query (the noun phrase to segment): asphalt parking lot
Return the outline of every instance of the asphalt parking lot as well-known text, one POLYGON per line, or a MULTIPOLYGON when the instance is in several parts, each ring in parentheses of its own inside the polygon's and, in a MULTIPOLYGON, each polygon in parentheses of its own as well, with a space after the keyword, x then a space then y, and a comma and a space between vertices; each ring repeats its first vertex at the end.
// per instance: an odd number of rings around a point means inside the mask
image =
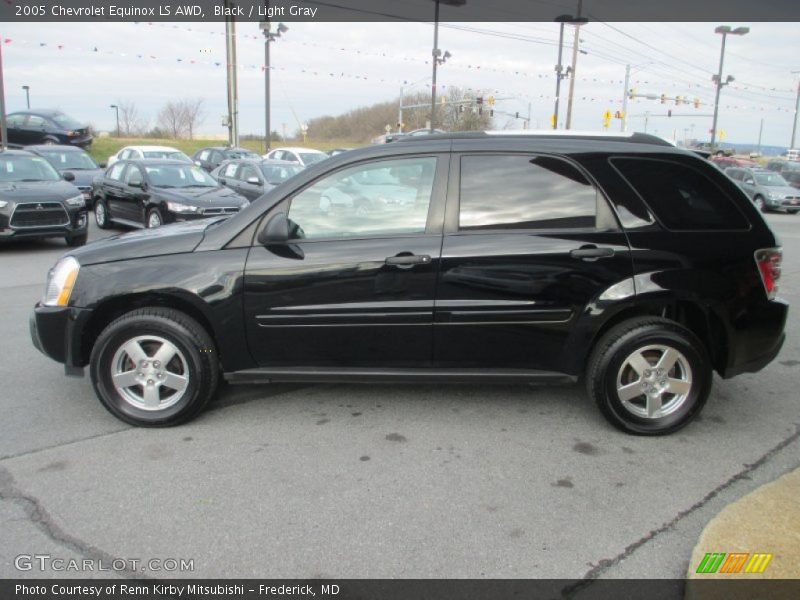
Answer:
MULTIPOLYGON (((46 271, 66 249, 61 240, 0 245, 2 387, 0 399, 0 577, 86 576, 92 573, 18 571, 14 558, 21 554, 84 559, 193 559, 193 572, 144 571, 136 574, 150 577, 521 578, 680 578, 685 574, 692 549, 702 528, 723 506, 800 464, 800 413, 798 407, 800 272, 800 215, 771 214, 766 218, 784 242, 784 263, 780 294, 792 303, 786 343, 778 359, 762 372, 725 381, 718 379, 701 418, 677 434, 662 438, 635 438, 612 429, 576 385, 563 387, 292 385, 224 388, 214 406, 188 425, 162 430, 134 429, 114 419, 97 401, 88 379, 64 378, 63 367, 35 351, 28 334, 28 312, 42 294, 46 271)), ((108 234, 92 229, 90 239, 108 234)))

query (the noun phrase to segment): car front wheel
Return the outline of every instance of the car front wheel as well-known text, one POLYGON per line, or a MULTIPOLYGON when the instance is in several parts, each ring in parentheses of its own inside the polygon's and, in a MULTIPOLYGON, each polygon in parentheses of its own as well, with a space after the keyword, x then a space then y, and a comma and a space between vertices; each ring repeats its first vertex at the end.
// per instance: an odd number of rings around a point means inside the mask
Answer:
POLYGON ((593 350, 586 373, 587 391, 608 421, 616 427, 629 433, 644 435, 662 435, 672 433, 687 425, 701 410, 711 390, 712 372, 706 349, 693 333, 674 321, 653 317, 635 319, 621 323, 613 328, 600 339, 593 350))
POLYGON ((763 197, 761 196, 757 196, 754 198, 754 202, 756 206, 760 211, 765 213, 768 211, 767 206, 763 197))
POLYGON ((194 418, 206 405, 215 394, 220 378, 220 368, 213 342, 208 333, 198 322, 181 312, 173 309, 155 307, 135 310, 120 317, 105 328, 98 338, 91 353, 90 369, 93 386, 103 405, 118 418, 132 425, 150 427, 177 425, 194 418))

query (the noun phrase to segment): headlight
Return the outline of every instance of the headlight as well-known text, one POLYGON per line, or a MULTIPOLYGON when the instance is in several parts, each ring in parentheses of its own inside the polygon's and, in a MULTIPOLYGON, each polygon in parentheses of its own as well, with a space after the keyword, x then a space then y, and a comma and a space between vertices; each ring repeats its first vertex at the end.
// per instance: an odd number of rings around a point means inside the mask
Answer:
POLYGON ((0 209, 5 208, 8 206, 8 203, 9 202, 0 200, 0 209))
POLYGON ((65 201, 67 205, 75 207, 81 207, 85 206, 85 200, 82 193, 78 195, 67 199, 65 201))
POLYGON ((47 306, 65 306, 68 304, 72 290, 78 274, 80 266, 77 260, 70 255, 59 260, 56 264, 49 272, 45 294, 43 300, 43 304, 47 306))
POLYGON ((178 213, 194 213, 199 210, 197 206, 192 206, 177 202, 167 202, 167 206, 168 210, 178 213))

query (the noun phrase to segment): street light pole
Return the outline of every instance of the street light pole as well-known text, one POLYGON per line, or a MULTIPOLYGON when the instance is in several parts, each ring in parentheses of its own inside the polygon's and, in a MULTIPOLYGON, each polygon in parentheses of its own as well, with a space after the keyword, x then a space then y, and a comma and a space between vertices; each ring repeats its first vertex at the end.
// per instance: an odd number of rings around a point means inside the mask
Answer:
POLYGON ((744 35, 749 32, 749 27, 738 27, 734 30, 729 26, 719 26, 715 29, 715 33, 722 35, 722 39, 719 66, 718 73, 711 78, 716 84, 715 98, 710 143, 710 148, 713 153, 716 149, 717 127, 718 118, 719 100, 722 87, 731 83, 734 79, 730 74, 723 83, 722 78, 726 40, 727 34, 740 35, 744 35))
POLYGON ((26 95, 26 106, 29 111, 30 109, 30 93, 29 95, 30 86, 26 85, 23 85, 22 88, 25 91, 26 95))
POLYGON ((5 98, 3 75, 2 45, 0 42, 0 149, 4 150, 7 146, 7 130, 6 121, 5 98))
POLYGON ((271 33, 271 24, 268 20, 259 24, 265 39, 265 152, 269 152, 271 145, 271 118, 270 111, 271 107, 270 80, 271 73, 270 56, 270 43, 273 42, 285 32, 289 29, 282 23, 278 24, 276 33, 271 33))
POLYGON ((436 99, 437 69, 439 61, 438 60, 440 52, 438 48, 438 36, 439 14, 440 0, 435 0, 434 38, 432 57, 432 75, 431 98, 431 110, 430 133, 434 133, 435 125, 436 99))
MULTIPOLYGON (((798 111, 800 108, 800 79, 798 79, 797 92, 794 114, 790 148, 795 149, 795 144, 798 116, 798 111)), ((796 74, 800 73, 800 71, 794 71, 791 73, 796 74)))
POLYGON ((111 108, 115 109, 116 117, 116 137, 119 139, 120 135, 119 110, 118 105, 110 105, 110 109, 111 108))

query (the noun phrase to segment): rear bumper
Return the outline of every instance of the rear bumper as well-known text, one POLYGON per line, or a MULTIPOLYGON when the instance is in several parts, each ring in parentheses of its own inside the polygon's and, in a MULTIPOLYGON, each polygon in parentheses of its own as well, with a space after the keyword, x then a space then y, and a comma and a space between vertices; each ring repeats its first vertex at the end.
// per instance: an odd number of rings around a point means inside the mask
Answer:
POLYGON ((42 353, 52 359, 65 365, 65 372, 69 375, 82 375, 83 362, 81 355, 81 334, 85 329, 85 324, 91 315, 91 310, 73 308, 69 307, 49 307, 37 303, 34 308, 29 318, 30 333, 33 345, 42 353))
POLYGON ((788 303, 780 299, 776 299, 765 303, 762 307, 752 312, 739 324, 743 330, 732 340, 729 366, 721 374, 725 379, 744 373, 756 372, 762 369, 775 359, 780 351, 785 340, 785 326, 788 315, 788 303))

